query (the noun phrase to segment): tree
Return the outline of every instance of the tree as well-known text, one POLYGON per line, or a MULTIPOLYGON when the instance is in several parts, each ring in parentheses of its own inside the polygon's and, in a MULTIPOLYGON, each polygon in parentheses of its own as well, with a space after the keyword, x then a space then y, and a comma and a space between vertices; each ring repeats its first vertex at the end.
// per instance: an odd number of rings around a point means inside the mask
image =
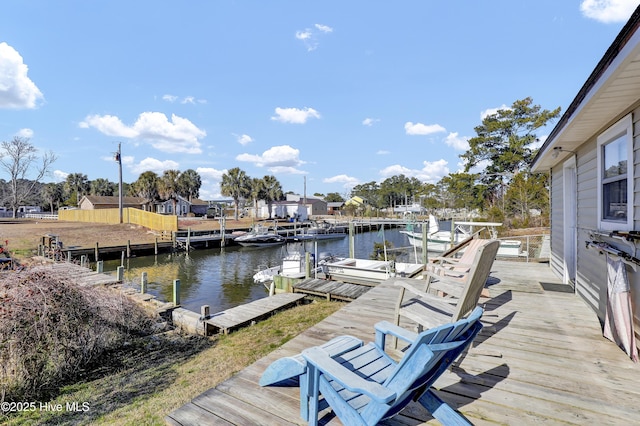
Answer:
POLYGON ((251 178, 249 181, 249 195, 253 202, 254 210, 254 217, 257 218, 258 216, 258 201, 264 192, 264 180, 257 178, 251 178))
POLYGON ((246 197, 249 193, 249 178, 244 171, 237 167, 229 170, 222 175, 221 184, 221 195, 233 197, 235 210, 234 215, 236 221, 238 220, 239 212, 239 203, 240 199, 246 197))
POLYGON ((473 168, 480 165, 484 168, 482 180, 494 193, 504 183, 504 179, 513 176, 524 167, 528 167, 536 152, 532 145, 538 140, 535 132, 546 125, 549 121, 557 118, 560 112, 560 107, 550 111, 533 104, 532 98, 528 97, 522 100, 515 101, 510 108, 501 109, 483 119, 481 125, 475 128, 477 135, 469 140, 470 149, 460 156, 465 162, 465 172, 469 172, 473 168))
POLYGON ((268 207, 269 219, 271 219, 271 215, 273 202, 277 200, 282 199, 283 193, 281 185, 279 181, 273 175, 269 175, 262 178, 264 189, 264 197, 268 207))
POLYGON ((159 198, 159 176, 155 172, 147 171, 139 175, 138 179, 134 182, 131 185, 128 193, 133 196, 144 198, 148 205, 159 198))
POLYGON ((81 196, 89 190, 89 184, 88 179, 86 174, 78 173, 72 173, 67 176, 65 183, 65 190, 69 197, 66 204, 73 206, 77 206, 80 200, 81 196))
POLYGON ((371 182, 354 186, 351 192, 351 197, 358 196, 364 199, 372 206, 377 209, 384 207, 382 196, 380 190, 380 186, 376 181, 371 181, 371 182))
POLYGON ((332 192, 334 193, 328 193, 325 198, 325 201, 328 202, 343 202, 345 201, 343 197, 338 193, 336 192, 332 192))
POLYGON ((102 178, 98 178, 90 182, 90 191, 91 195, 102 196, 113 196, 115 192, 115 184, 111 182, 107 179, 102 178))
POLYGON ((196 171, 192 169, 188 169, 179 174, 178 181, 178 191, 180 195, 192 202, 193 198, 199 198, 199 191, 201 187, 202 183, 200 175, 196 171))
POLYGON ((42 188, 40 194, 44 201, 45 201, 49 204, 51 213, 55 212, 54 204, 60 204, 63 200, 63 189, 61 184, 51 183, 46 183, 42 188))
POLYGON ((549 206, 548 185, 548 175, 543 173, 532 173, 525 171, 515 175, 505 195, 507 206, 507 210, 513 215, 521 216, 523 220, 523 225, 528 226, 531 209, 537 209, 544 213, 548 211, 549 206))
POLYGON ((458 208, 465 208, 469 210, 480 209, 484 208, 484 196, 483 191, 485 187, 481 185, 476 185, 478 175, 465 173, 453 173, 443 177, 440 181, 444 191, 448 196, 451 201, 447 207, 458 208))
POLYGON ((15 137, 9 142, 3 141, 0 145, 0 168, 6 171, 9 175, 9 204, 12 209, 14 219, 18 208, 26 199, 35 194, 37 185, 44 176, 49 172, 49 168, 56 159, 56 156, 51 152, 44 153, 39 159, 37 155, 38 149, 30 143, 29 139, 20 137, 15 137), (35 180, 30 180, 27 179, 33 172, 35 166, 35 180))
POLYGON ((177 215, 180 213, 176 211, 178 195, 179 195, 179 185, 178 180, 180 173, 178 170, 165 170, 163 174, 158 183, 158 190, 161 197, 165 200, 172 200, 173 208, 173 213, 177 215))

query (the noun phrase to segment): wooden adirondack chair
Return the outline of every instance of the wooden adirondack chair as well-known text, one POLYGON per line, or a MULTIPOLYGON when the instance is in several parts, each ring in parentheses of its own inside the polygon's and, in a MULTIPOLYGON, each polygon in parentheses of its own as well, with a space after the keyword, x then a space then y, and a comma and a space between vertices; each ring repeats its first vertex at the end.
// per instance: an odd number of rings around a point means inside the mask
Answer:
POLYGON ((441 275, 429 270, 425 271, 428 277, 426 289, 420 289, 416 287, 416 283, 422 284, 420 280, 415 280, 395 278, 394 284, 401 287, 395 311, 395 325, 400 325, 400 317, 406 317, 417 323, 419 332, 424 327, 429 328, 461 319, 476 307, 496 256, 500 242, 496 240, 485 240, 476 250, 469 271, 457 277, 441 275), (413 293, 414 297, 405 300, 406 291, 413 293), (445 295, 443 296, 433 295, 434 291, 445 295))
POLYGON ((301 412, 303 416, 307 412, 309 425, 317 425, 319 413, 322 409, 320 394, 344 425, 373 425, 400 412, 411 400, 417 400, 438 420, 445 425, 470 425, 466 419, 438 397, 431 389, 432 385, 473 340, 482 327, 480 321, 483 311, 479 306, 466 319, 444 325, 416 334, 385 321, 377 324, 375 341, 338 356, 332 356, 320 347, 309 348, 301 353, 307 362, 308 379, 301 383, 301 412), (386 334, 405 340, 410 345, 398 363, 384 351, 386 334))
POLYGON ((491 241, 486 239, 472 238, 464 247, 461 257, 446 256, 436 257, 430 260, 433 262, 427 265, 427 270, 437 275, 446 276, 451 276, 460 278, 468 273, 473 265, 475 255, 478 249, 489 241, 491 241))

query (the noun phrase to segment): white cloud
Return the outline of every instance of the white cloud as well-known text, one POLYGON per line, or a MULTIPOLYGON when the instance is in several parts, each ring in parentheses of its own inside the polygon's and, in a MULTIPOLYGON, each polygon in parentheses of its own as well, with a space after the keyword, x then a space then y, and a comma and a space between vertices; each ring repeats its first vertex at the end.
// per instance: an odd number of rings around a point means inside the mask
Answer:
POLYGON ((420 123, 406 122, 404 126, 407 135, 427 135, 440 132, 445 132, 446 130, 445 128, 437 124, 427 125, 420 123))
POLYGON ((236 137, 237 142, 244 146, 254 141, 249 135, 244 134, 240 135, 234 134, 232 135, 236 137))
POLYGON ((196 102, 194 97, 192 96, 187 96, 180 102, 183 104, 195 104, 196 102))
POLYGON ((147 157, 137 164, 130 164, 129 169, 134 173, 140 174, 146 171, 150 171, 154 172, 160 176, 165 170, 172 170, 179 169, 179 163, 172 160, 164 160, 164 161, 149 157, 147 157))
POLYGON ((459 137, 458 132, 450 132, 448 136, 445 139, 445 143, 456 150, 461 151, 465 151, 469 149, 468 137, 459 137))
POLYGON ((316 49, 319 44, 318 37, 333 32, 333 28, 326 25, 320 24, 315 24, 313 28, 307 28, 303 30, 296 31, 295 36, 296 39, 301 40, 307 49, 307 51, 312 51, 316 49))
POLYGON ((580 5, 580 9, 583 15, 588 18, 605 23, 626 22, 638 5, 637 0, 584 0, 580 5))
POLYGON ((377 122, 381 121, 380 120, 375 118, 365 118, 362 122, 362 123, 364 126, 368 126, 370 127, 377 122))
POLYGON ((390 154, 390 151, 384 150, 379 150, 375 153, 378 155, 386 155, 390 154))
POLYGON ((333 28, 326 25, 320 24, 314 24, 315 28, 324 33, 329 33, 333 32, 333 28))
POLYGON ((162 99, 166 101, 171 103, 175 102, 178 98, 179 97, 172 95, 166 94, 164 95, 163 95, 162 99))
POLYGON ((424 161, 424 166, 421 170, 412 169, 399 165, 388 166, 379 172, 383 179, 402 174, 408 177, 414 177, 423 182, 436 183, 445 176, 449 174, 448 162, 443 159, 434 162, 424 161))
POLYGON ((320 119, 320 115, 317 111, 312 108, 308 108, 306 107, 302 109, 294 108, 284 108, 277 107, 275 110, 276 116, 272 116, 270 120, 279 121, 285 123, 302 124, 306 123, 307 119, 314 118, 320 119))
MULTIPOLYGON (((182 104, 203 104, 207 103, 207 101, 203 99, 197 99, 193 96, 187 96, 180 100, 181 105, 182 104)), ((162 96, 163 100, 168 102, 173 103, 179 100, 179 97, 174 95, 166 94, 162 96)))
POLYGON ((61 182, 65 181, 69 173, 59 170, 54 170, 53 172, 53 176, 54 182, 58 183, 61 182))
POLYGON ((43 96, 41 92, 32 80, 27 76, 28 72, 28 66, 24 64, 22 56, 12 47, 3 41, 0 45, 0 108, 15 109, 32 109, 37 107, 39 102, 43 100, 43 96))
POLYGON ((512 109, 504 104, 502 106, 495 108, 490 108, 483 111, 481 111, 480 117, 482 121, 483 120, 488 116, 496 114, 500 110, 508 110, 512 109))
POLYGON ((16 135, 17 136, 25 138, 32 138, 34 134, 34 131, 31 129, 27 128, 23 128, 18 131, 16 135))
POLYGON ((260 155, 247 154, 245 153, 237 156, 235 160, 253 163, 258 167, 265 167, 273 169, 279 167, 286 172, 290 173, 296 168, 306 163, 299 158, 299 150, 287 145, 271 147, 260 155))
POLYGON ((220 183, 222 179, 222 175, 228 171, 226 170, 218 170, 213 168, 197 167, 196 172, 201 176, 202 184, 200 191, 200 198, 206 200, 220 199, 224 197, 220 194, 220 183))
POLYGON ((92 127, 104 134, 110 136, 144 140, 158 150, 168 153, 179 153, 198 154, 202 152, 200 138, 206 137, 206 132, 200 129, 187 119, 178 116, 173 114, 170 121, 164 113, 156 112, 145 112, 140 114, 133 126, 126 126, 117 116, 106 115, 102 116, 94 115, 86 117, 84 121, 79 123, 79 127, 84 128, 92 127))
POLYGON ((323 183, 331 184, 336 183, 342 184, 344 188, 350 189, 361 183, 357 178, 353 177, 343 174, 340 175, 337 175, 332 177, 323 179, 323 183))

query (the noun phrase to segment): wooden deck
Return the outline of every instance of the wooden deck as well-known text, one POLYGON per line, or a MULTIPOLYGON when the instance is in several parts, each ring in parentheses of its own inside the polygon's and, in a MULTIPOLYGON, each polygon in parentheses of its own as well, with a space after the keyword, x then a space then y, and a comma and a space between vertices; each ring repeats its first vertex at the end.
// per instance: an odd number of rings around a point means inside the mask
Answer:
POLYGON ((302 293, 325 297, 329 300, 333 300, 352 301, 358 298, 373 287, 369 286, 346 283, 336 281, 320 279, 315 279, 311 278, 300 282, 294 285, 293 286, 294 293, 302 293))
MULTIPOLYGON (((515 424, 637 424, 640 416, 640 366, 634 363, 613 343, 603 338, 598 318, 577 295, 567 293, 545 264, 518 264, 496 261, 490 280, 491 299, 481 299, 486 309, 483 321, 486 326, 476 340, 473 348, 457 367, 440 378, 436 383, 440 396, 476 425, 515 424)), ((299 416, 299 396, 297 387, 259 387, 258 381, 266 366, 280 357, 297 354, 304 348, 323 343, 338 335, 349 334, 370 342, 374 338, 373 323, 391 319, 398 290, 385 281, 339 311, 216 387, 198 396, 166 417, 166 423, 174 425, 232 424, 292 425, 304 423, 299 416)), ((398 416, 384 423, 388 425, 438 424, 420 406, 413 404, 398 416)), ((341 422, 330 413, 322 413, 321 424, 337 425, 341 422)))
POLYGON ((41 266, 45 268, 50 268, 53 273, 73 279, 76 282, 81 285, 113 285, 118 283, 118 282, 115 276, 104 273, 99 273, 85 267, 69 262, 57 262, 41 266))
POLYGON ((213 333, 220 332, 226 334, 236 329, 249 324, 253 321, 257 321, 269 315, 278 310, 286 308, 300 302, 305 296, 304 294, 282 293, 261 299, 220 312, 212 314, 210 318, 204 322, 213 327, 213 333))

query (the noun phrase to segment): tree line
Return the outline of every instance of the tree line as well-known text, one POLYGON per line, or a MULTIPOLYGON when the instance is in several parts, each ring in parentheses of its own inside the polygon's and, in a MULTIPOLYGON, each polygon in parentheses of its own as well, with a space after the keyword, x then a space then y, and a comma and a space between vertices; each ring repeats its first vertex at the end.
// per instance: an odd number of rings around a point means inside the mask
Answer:
MULTIPOLYGON (((517 217, 526 225, 532 208, 541 211, 543 216, 548 216, 549 202, 549 175, 531 173, 529 166, 536 153, 539 142, 537 131, 559 116, 560 108, 549 110, 543 109, 528 97, 485 117, 480 125, 474 128, 477 135, 469 140, 469 149, 460 155, 465 170, 448 174, 435 184, 400 174, 386 179, 379 183, 375 181, 357 185, 345 196, 360 196, 368 201, 364 214, 378 214, 380 210, 404 204, 417 203, 427 209, 453 209, 480 210, 493 219, 503 221, 508 218, 517 217)), ((0 169, 9 174, 9 180, 0 179, 0 201, 15 212, 19 205, 39 205, 54 210, 55 206, 76 206, 83 195, 117 195, 117 184, 101 178, 89 181, 83 173, 70 173, 63 183, 40 183, 56 158, 52 152, 36 157, 37 149, 25 138, 15 137, 12 141, 0 143, 0 169), (26 179, 27 173, 35 173, 36 179, 26 179)), ((174 200, 174 212, 177 195, 189 200, 198 197, 202 182, 196 170, 189 169, 184 171, 168 170, 159 175, 151 171, 143 172, 134 183, 123 185, 123 194, 141 197, 150 202, 158 200, 174 200)), ((220 194, 233 198, 236 221, 241 201, 250 201, 257 213, 258 200, 265 200, 270 212, 273 202, 284 198, 283 188, 275 176, 269 175, 262 178, 252 178, 244 171, 236 167, 223 174, 220 186, 220 194)), ((339 193, 330 193, 325 196, 319 193, 326 201, 345 201, 339 193)))

